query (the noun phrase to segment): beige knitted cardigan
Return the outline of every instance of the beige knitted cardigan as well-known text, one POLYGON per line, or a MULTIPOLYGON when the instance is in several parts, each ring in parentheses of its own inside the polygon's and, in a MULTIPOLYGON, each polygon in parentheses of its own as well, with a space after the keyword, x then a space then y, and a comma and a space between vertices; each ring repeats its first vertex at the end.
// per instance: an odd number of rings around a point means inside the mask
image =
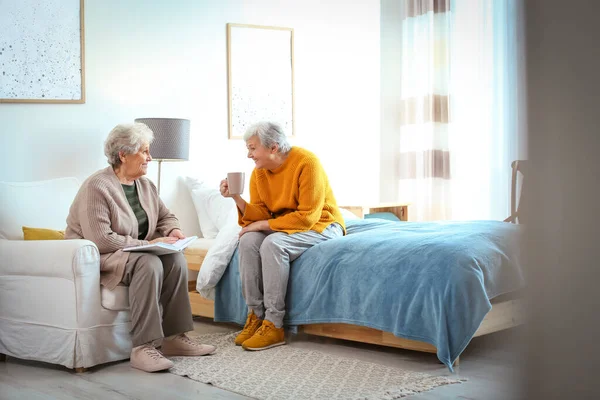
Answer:
POLYGON ((88 178, 81 186, 70 209, 67 219, 67 226, 64 239, 86 239, 96 243, 100 253, 100 268, 101 272, 100 283, 109 289, 113 289, 121 282, 124 272, 124 268, 130 253, 121 251, 124 247, 146 244, 155 237, 167 236, 172 230, 179 227, 179 221, 167 208, 161 200, 153 183, 148 179, 144 177, 135 180, 140 203, 147 214, 149 226, 148 233, 144 240, 138 240, 138 222, 127 200, 120 182, 110 166, 97 172, 88 178))

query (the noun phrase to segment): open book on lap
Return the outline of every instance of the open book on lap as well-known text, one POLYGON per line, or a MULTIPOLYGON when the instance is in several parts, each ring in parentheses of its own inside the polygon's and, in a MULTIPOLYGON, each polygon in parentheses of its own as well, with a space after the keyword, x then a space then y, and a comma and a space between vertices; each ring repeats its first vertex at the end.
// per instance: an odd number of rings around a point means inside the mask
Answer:
POLYGON ((161 242, 145 245, 129 247, 124 248, 123 251, 128 252, 146 252, 151 253, 157 255, 164 255, 183 251, 187 247, 194 241, 197 239, 197 236, 191 236, 179 240, 172 244, 163 243, 161 242))

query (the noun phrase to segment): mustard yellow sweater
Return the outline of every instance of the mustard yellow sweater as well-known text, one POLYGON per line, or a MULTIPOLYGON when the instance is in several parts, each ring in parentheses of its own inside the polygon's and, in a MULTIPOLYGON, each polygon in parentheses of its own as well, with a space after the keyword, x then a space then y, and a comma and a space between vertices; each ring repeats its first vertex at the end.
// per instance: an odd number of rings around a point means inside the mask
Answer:
POLYGON ((311 230, 321 233, 333 222, 338 222, 345 229, 344 220, 339 210, 326 174, 319 160, 313 153, 301 148, 293 146, 287 158, 281 166, 274 170, 260 169, 254 169, 250 179, 250 200, 247 204, 243 216, 238 209, 239 219, 239 224, 243 227, 255 221, 268 220, 271 230, 285 232, 289 234, 311 230))

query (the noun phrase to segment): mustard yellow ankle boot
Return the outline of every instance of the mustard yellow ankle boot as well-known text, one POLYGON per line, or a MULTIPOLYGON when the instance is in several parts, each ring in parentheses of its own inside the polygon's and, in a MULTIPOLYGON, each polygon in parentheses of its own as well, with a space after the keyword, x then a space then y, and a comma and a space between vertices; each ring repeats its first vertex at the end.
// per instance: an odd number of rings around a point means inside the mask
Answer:
POLYGON ((246 323, 243 329, 237 336, 235 339, 235 344, 239 346, 245 341, 253 336, 258 329, 259 329, 263 322, 263 320, 258 318, 252 310, 248 315, 246 323))
POLYGON ((252 337, 242 343, 242 347, 246 350, 256 351, 268 349, 277 346, 285 344, 284 335, 284 328, 276 328, 274 324, 268 320, 264 320, 261 326, 252 337))

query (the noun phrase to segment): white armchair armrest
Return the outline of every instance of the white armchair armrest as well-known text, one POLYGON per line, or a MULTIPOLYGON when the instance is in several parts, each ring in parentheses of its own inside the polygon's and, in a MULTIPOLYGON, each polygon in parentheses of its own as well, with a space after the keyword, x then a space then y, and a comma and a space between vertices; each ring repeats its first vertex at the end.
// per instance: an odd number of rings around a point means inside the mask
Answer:
POLYGON ((60 240, 34 241, 0 240, 0 305, 0 317, 15 320, 21 320, 25 318, 31 322, 42 324, 56 325, 58 320, 65 329, 90 326, 100 306, 100 254, 95 244, 87 240, 60 240))
POLYGON ((65 278, 74 281, 77 276, 88 273, 91 265, 97 263, 98 276, 99 278, 99 262, 100 258, 98 250, 95 244, 88 240, 44 240, 36 241, 14 240, 0 240, 0 253, 2 257, 0 261, 0 272, 4 275, 22 275, 65 278))

